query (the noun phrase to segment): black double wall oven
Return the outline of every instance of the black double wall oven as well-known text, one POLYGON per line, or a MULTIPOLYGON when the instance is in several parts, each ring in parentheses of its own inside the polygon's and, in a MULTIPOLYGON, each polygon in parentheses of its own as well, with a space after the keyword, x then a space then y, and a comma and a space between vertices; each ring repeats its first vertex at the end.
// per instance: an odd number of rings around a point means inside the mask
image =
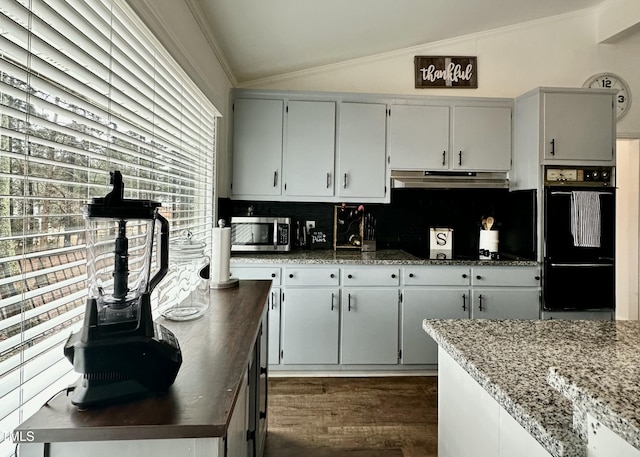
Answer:
POLYGON ((546 167, 545 172, 544 201, 544 222, 543 309, 550 311, 583 310, 613 310, 615 306, 615 191, 611 167, 546 167))

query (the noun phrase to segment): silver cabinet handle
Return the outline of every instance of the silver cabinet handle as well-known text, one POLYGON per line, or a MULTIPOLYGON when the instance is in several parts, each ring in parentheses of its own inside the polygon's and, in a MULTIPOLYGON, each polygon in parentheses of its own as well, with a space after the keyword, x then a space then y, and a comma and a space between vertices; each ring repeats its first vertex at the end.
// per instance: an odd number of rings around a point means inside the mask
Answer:
POLYGON ((275 309, 275 293, 273 290, 271 293, 271 308, 272 310, 275 309))
POLYGON ((346 190, 347 184, 347 173, 344 173, 343 185, 343 189, 344 187, 346 190))
POLYGON ((330 180, 331 176, 331 173, 328 172, 327 175, 327 180, 326 185, 327 189, 330 187, 331 179, 330 180))

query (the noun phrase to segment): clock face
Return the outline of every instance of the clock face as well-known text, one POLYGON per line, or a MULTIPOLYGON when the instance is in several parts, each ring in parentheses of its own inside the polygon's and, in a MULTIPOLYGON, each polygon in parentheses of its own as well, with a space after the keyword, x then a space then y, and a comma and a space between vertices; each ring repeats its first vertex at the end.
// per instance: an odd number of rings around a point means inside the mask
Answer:
POLYGON ((616 75, 611 73, 603 73, 592 76, 584 83, 583 87, 596 88, 615 89, 619 90, 616 96, 617 112, 617 118, 618 120, 624 116, 630 108, 631 102, 631 94, 630 89, 626 82, 623 79, 616 75))

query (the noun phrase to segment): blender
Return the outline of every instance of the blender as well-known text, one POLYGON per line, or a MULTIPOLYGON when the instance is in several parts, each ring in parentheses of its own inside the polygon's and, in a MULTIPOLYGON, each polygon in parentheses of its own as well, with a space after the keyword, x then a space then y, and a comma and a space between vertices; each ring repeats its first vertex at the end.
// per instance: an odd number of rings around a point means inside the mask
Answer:
POLYGON ((112 191, 102 198, 94 198, 85 211, 87 242, 87 268, 88 296, 82 329, 70 336, 65 345, 64 352, 76 371, 84 374, 75 387, 72 403, 81 408, 99 406, 165 392, 173 384, 182 362, 182 357, 178 342, 172 332, 152 319, 150 294, 167 272, 169 255, 169 222, 157 212, 160 203, 149 200, 125 199, 122 175, 118 170, 111 173, 112 191), (156 237, 156 220, 160 228, 158 269, 151 278, 154 241, 156 237))

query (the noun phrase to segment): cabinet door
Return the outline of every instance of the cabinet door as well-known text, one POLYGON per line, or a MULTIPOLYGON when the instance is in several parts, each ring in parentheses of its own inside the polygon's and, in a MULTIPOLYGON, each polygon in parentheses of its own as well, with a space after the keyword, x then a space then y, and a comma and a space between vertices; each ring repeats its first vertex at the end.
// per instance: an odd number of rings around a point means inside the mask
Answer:
POLYGON ((544 93, 544 159, 557 159, 593 160, 612 161, 615 136, 615 115, 612 95, 599 93, 590 94, 586 93, 544 93))
POLYGON ((473 293, 471 317, 478 319, 538 319, 540 312, 540 293, 538 289, 516 288, 488 288, 484 289, 474 289, 473 293))
POLYGON ((227 440, 226 451, 225 456, 232 457, 244 457, 248 455, 247 440, 249 397, 247 376, 248 378, 248 372, 246 372, 243 377, 231 418, 229 422, 226 440, 227 440))
POLYGON ((294 289, 286 288, 283 294, 282 307, 282 364, 338 364, 339 324, 339 289, 335 288, 319 289, 294 289))
POLYGON ((233 163, 232 194, 236 196, 251 196, 260 197, 281 195, 281 173, 283 134, 283 108, 284 104, 282 100, 244 99, 236 99, 234 103, 233 138, 233 148, 232 159, 233 163))
POLYGON ((511 167, 511 109, 507 107, 454 107, 453 134, 452 169, 465 170, 509 171, 511 167))
POLYGON ((268 363, 271 365, 278 365, 280 362, 280 325, 281 317, 280 288, 272 288, 269 295, 268 302, 268 363))
POLYGON ((390 148, 389 153, 392 169, 401 170, 434 170, 447 169, 449 162, 448 158, 449 152, 449 107, 439 106, 393 105, 391 109, 390 130, 390 148))
POLYGON ((427 319, 460 319, 469 318, 471 301, 468 289, 439 289, 413 288, 403 290, 402 307, 402 364, 437 364, 438 350, 437 343, 422 329, 422 320, 427 319))
POLYGON ((354 198, 384 198, 386 194, 386 105, 380 104, 354 103, 340 103, 340 113, 338 147, 338 160, 337 193, 339 197, 354 198))
POLYGON ((334 182, 335 119, 335 103, 318 101, 289 101, 287 108, 287 123, 286 146, 284 157, 284 195, 289 196, 333 196, 334 182))
POLYGON ((399 322, 398 313, 398 289, 376 288, 344 288, 342 294, 342 333, 341 360, 343 364, 398 364, 398 326, 399 322))

